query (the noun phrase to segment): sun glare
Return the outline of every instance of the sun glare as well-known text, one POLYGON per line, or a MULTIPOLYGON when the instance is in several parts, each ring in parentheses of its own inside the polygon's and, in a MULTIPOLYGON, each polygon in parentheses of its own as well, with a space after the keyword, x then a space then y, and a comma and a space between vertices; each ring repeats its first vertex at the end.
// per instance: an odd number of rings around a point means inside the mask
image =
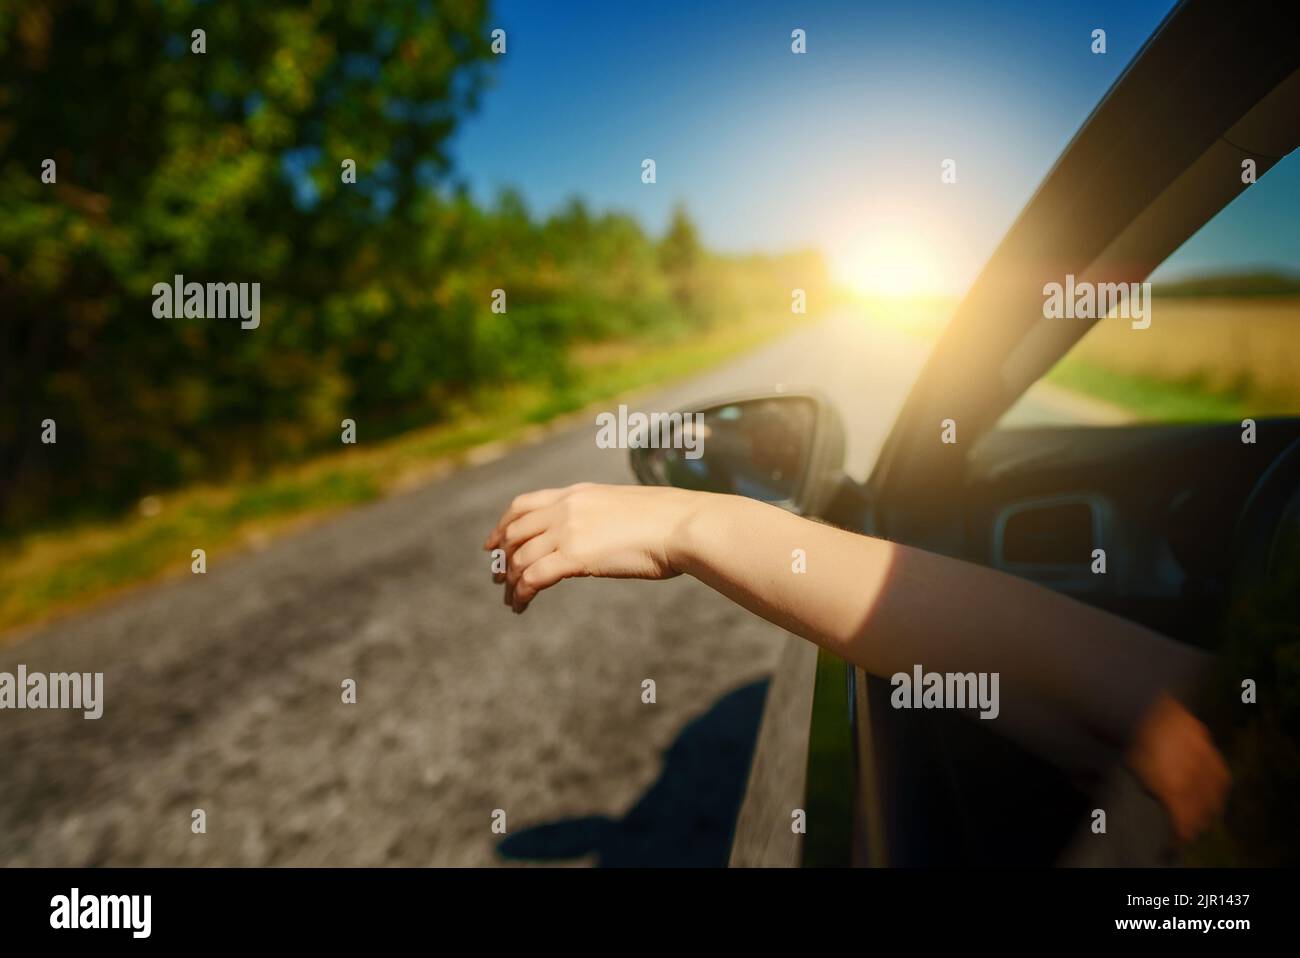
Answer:
POLYGON ((882 231, 859 236, 842 247, 832 258, 832 274, 835 281, 863 296, 909 297, 936 293, 947 286, 930 249, 916 237, 908 234, 882 231))

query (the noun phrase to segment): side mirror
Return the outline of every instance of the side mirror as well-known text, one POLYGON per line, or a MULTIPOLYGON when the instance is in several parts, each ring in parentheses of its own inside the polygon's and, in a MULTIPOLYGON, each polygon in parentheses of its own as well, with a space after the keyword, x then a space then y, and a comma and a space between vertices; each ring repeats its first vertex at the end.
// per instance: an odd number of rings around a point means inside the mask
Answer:
POLYGON ((845 432, 836 408, 816 392, 778 391, 771 393, 742 396, 678 413, 686 439, 678 449, 644 443, 630 451, 631 468, 640 483, 648 485, 667 485, 696 490, 741 495, 778 505, 801 515, 818 515, 836 493, 843 477, 845 432))

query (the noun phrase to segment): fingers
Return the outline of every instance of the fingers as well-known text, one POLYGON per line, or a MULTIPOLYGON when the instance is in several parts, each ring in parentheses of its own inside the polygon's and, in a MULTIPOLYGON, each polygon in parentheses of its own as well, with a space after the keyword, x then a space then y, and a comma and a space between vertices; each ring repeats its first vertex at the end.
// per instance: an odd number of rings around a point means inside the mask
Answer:
POLYGON ((556 552, 553 537, 547 534, 556 520, 556 513, 550 508, 573 492, 586 488, 591 483, 578 483, 567 487, 546 489, 523 494, 515 498, 484 542, 484 550, 502 548, 507 554, 506 572, 492 575, 495 582, 504 584, 503 601, 517 612, 522 612, 537 593, 567 577, 584 574, 578 564, 562 557, 556 552))
POLYGON ((484 550, 490 550, 500 546, 508 526, 525 514, 550 505, 567 495, 574 487, 544 489, 520 495, 513 500, 484 543, 484 550))
POLYGON ((551 524, 554 518, 552 511, 548 506, 524 514, 509 523, 502 532, 498 541, 498 546, 505 549, 511 555, 529 540, 546 530, 551 524))
POLYGON ((557 551, 552 551, 526 567, 520 574, 512 596, 512 607, 516 613, 522 613, 537 594, 565 578, 583 575, 581 566, 574 560, 557 551))
POLYGON ((503 579, 505 586, 503 600, 506 605, 513 605, 513 595, 523 571, 555 549, 553 538, 544 533, 531 538, 508 558, 508 570, 503 579))
MULTIPOLYGON (((509 524, 497 538, 497 547, 503 549, 506 555, 506 573, 494 573, 493 581, 497 583, 507 582, 506 604, 509 604, 509 591, 514 586, 510 571, 516 569, 516 555, 519 550, 532 542, 550 528, 554 520, 554 515, 549 507, 524 514, 509 524)), ((534 559, 545 553, 534 550, 530 554, 534 559)), ((544 549, 548 552, 554 546, 544 549)))

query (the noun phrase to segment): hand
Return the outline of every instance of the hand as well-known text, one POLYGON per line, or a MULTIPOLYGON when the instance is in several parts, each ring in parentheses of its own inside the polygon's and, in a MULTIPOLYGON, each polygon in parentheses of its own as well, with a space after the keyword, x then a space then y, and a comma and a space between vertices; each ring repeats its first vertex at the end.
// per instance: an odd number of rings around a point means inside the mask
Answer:
POLYGON ((494 581, 505 583, 504 602, 522 614, 537 593, 570 576, 663 579, 679 574, 670 546, 677 531, 692 514, 703 494, 666 487, 617 486, 582 483, 561 489, 547 489, 521 495, 513 501, 483 545, 485 550, 504 548, 507 559, 507 573, 494 575, 494 581))
POLYGON ((1185 708, 1168 695, 1162 695, 1151 708, 1142 722, 1128 757, 1129 764, 1148 788, 1165 806, 1180 842, 1187 842, 1204 830, 1223 809, 1230 780, 1229 772, 1206 727, 1185 708))

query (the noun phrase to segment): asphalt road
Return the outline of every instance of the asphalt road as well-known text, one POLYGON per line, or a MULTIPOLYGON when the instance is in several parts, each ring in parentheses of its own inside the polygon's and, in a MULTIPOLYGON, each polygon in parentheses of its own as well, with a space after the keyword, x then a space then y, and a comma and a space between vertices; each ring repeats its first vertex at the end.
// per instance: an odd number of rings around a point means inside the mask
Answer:
MULTIPOLYGON (((789 637, 688 579, 662 583, 573 581, 541 597, 524 617, 510 614, 492 583, 481 540, 510 498, 524 490, 581 481, 630 482, 625 452, 596 448, 594 424, 579 422, 489 461, 270 543, 265 549, 210 561, 208 572, 144 588, 0 648, 0 671, 103 671, 105 707, 100 721, 58 711, 0 711, 0 863, 7 865, 486 865, 535 862, 590 864, 723 864, 769 677, 789 637), (657 703, 642 703, 642 681, 656 680, 657 703), (357 703, 342 702, 341 682, 356 680, 357 703), (192 832, 193 810, 206 813, 206 833, 192 832), (505 835, 492 830, 495 810, 505 812, 505 835)), ((849 471, 864 477, 924 356, 917 342, 842 318, 806 329, 686 384, 632 401, 635 408, 656 410, 750 387, 814 383, 838 400, 850 430, 849 471)), ((1074 415, 1042 407, 1045 418, 1074 415)))

